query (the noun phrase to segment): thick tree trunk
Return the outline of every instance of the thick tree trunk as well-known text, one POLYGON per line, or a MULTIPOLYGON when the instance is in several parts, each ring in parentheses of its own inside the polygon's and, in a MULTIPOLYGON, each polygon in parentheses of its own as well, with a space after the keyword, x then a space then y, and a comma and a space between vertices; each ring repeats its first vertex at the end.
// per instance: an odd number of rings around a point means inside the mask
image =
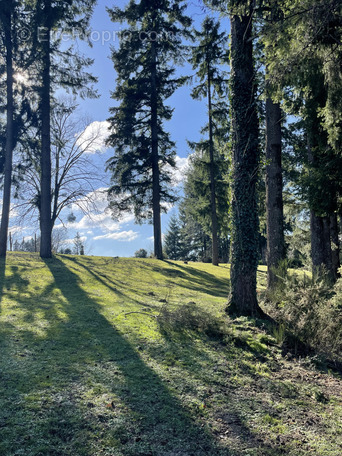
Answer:
POLYGON ((316 216, 313 210, 311 210, 310 215, 310 221, 311 243, 311 258, 312 262, 313 272, 319 268, 321 268, 324 263, 324 255, 325 251, 324 247, 323 236, 324 231, 323 224, 323 218, 316 216))
POLYGON ((311 254, 313 275, 322 275, 322 272, 328 273, 331 278, 333 278, 331 241, 330 236, 330 216, 322 217, 316 216, 313 210, 311 210, 310 217, 311 243, 311 254))
POLYGON ((218 227, 217 214, 216 199, 215 176, 215 171, 214 148, 213 132, 212 113, 211 84, 209 62, 208 65, 208 98, 209 120, 209 141, 210 175, 210 185, 211 207, 211 217, 212 225, 211 229, 212 235, 212 265, 218 266, 219 262, 218 239, 218 227))
POLYGON ((151 140, 152 144, 151 148, 152 154, 152 198, 154 241, 154 254, 156 258, 161 260, 163 259, 162 244, 161 219, 160 202, 160 177, 159 162, 158 139, 158 112, 157 89, 157 66, 156 43, 152 41, 152 57, 151 80, 151 140))
POLYGON ((330 277, 333 279, 334 276, 332 266, 332 252, 331 239, 330 220, 330 216, 326 216, 324 217, 323 218, 323 234, 324 256, 324 265, 330 277))
MULTIPOLYGON (((311 250, 312 270, 313 276, 322 276, 322 274, 328 274, 330 280, 334 281, 333 260, 331 244, 330 219, 330 216, 322 216, 316 215, 315 210, 311 208, 310 215, 311 250)), ((317 131, 316 133, 312 125, 308 132, 308 161, 311 165, 315 165, 316 159, 313 151, 315 144, 317 131)))
POLYGON ((277 282, 277 276, 275 272, 281 261, 285 259, 285 254, 283 204, 283 198, 282 193, 283 189, 281 155, 281 121, 282 113, 279 103, 274 103, 271 98, 267 98, 266 103, 266 198, 267 220, 267 246, 268 288, 274 287, 277 282))
MULTIPOLYGON (((51 64, 50 57, 50 30, 47 26, 42 42, 42 61, 43 67, 42 71, 41 106, 41 155, 40 159, 41 173, 40 217, 40 229, 41 233, 40 246, 40 256, 43 258, 50 258, 52 255, 52 241, 51 237, 52 232, 51 213, 51 150, 50 127, 51 112, 50 101, 50 93, 51 83, 50 68, 51 64)), ((49 22, 50 12, 50 2, 47 0, 45 6, 45 16, 49 22)))
POLYGON ((253 59, 252 28, 252 15, 248 14, 243 16, 231 15, 231 82, 230 86, 231 102, 233 157, 232 198, 232 237, 231 260, 231 291, 227 313, 251 316, 263 315, 257 301, 256 290, 256 277, 258 262, 259 223, 258 214, 256 186, 258 177, 259 157, 258 130, 258 120, 255 96, 256 89, 253 59))
POLYGON ((332 246, 332 271, 334 275, 334 279, 336 280, 339 276, 340 260, 340 252, 339 231, 338 224, 337 213, 334 213, 330 218, 330 234, 332 246))
POLYGON ((12 168, 14 141, 14 107, 13 84, 13 54, 12 29, 11 10, 8 14, 7 22, 4 26, 5 43, 6 51, 6 75, 7 79, 6 84, 7 95, 6 118, 6 129, 5 159, 4 172, 3 199, 1 221, 0 232, 0 257, 5 257, 7 249, 8 230, 10 210, 11 193, 12 173, 12 168))

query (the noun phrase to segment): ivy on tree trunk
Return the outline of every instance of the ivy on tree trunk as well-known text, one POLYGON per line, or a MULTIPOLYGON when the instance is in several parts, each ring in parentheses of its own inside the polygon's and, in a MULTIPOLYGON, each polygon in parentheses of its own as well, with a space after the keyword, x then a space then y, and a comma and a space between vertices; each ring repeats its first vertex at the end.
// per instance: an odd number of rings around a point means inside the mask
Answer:
POLYGON ((256 279, 258 260, 259 225, 256 186, 258 177, 259 153, 258 135, 259 131, 256 101, 255 96, 256 89, 253 53, 252 30, 252 11, 250 9, 242 15, 231 15, 231 78, 230 87, 233 155, 232 192, 232 237, 231 260, 231 291, 227 310, 229 314, 256 316, 263 314, 258 305, 256 293, 256 279))

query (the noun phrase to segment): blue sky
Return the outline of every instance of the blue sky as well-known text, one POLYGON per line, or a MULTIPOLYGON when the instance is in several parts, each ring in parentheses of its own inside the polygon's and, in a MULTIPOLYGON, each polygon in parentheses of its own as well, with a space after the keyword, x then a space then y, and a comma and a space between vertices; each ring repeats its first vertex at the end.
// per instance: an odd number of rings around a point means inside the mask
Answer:
MULTIPOLYGON (((153 251, 153 232, 151 224, 139 225, 135 224, 132 216, 128 215, 121 221, 114 221, 106 209, 106 198, 102 190, 108 186, 109 180, 109 174, 103 181, 96 196, 99 203, 99 212, 90 216, 85 216, 75 206, 71 209, 77 219, 74 224, 67 223, 67 242, 71 243, 73 238, 78 230, 84 240, 87 254, 106 256, 133 256, 134 252, 140 248, 144 248, 149 251, 153 251)), ((106 131, 105 122, 109 115, 109 108, 115 104, 109 93, 114 89, 116 76, 110 56, 110 46, 118 46, 119 42, 118 34, 122 26, 111 22, 105 7, 124 6, 127 1, 99 0, 94 12, 91 24, 92 28, 90 39, 93 44, 92 49, 82 43, 79 44, 80 51, 95 60, 90 72, 98 78, 96 88, 100 97, 96 99, 79 100, 79 111, 89 118, 89 122, 102 128, 102 132, 106 131)), ((191 87, 186 86, 179 89, 167 102, 174 110, 173 119, 166 124, 166 128, 170 131, 172 139, 176 142, 179 170, 175 179, 179 181, 186 162, 189 151, 186 140, 199 140, 199 130, 206 121, 206 106, 205 101, 201 102, 192 100, 190 95, 191 87)), ((189 4, 189 15, 194 19, 195 23, 200 24, 206 15, 200 3, 196 1, 189 4)), ((91 155, 97 166, 103 168, 106 160, 112 155, 113 151, 102 146, 99 146, 101 153, 91 155)), ((168 220, 171 214, 175 212, 177 208, 172 208, 167 214, 162 216, 162 225, 163 233, 167 231, 168 220)), ((31 236, 32 232, 28 226, 24 227, 17 236, 31 236)), ((179 70, 181 74, 193 74, 192 70, 188 64, 179 70)), ((222 27, 228 28, 228 20, 224 19, 222 27)), ((175 188, 181 193, 181 183, 175 188)), ((64 217, 69 214, 71 210, 65 210, 64 217)))

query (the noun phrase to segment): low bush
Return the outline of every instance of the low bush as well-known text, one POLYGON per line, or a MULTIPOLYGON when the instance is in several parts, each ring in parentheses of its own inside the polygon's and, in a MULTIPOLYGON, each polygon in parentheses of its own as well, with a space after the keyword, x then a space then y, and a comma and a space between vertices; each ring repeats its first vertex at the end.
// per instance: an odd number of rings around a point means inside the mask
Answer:
POLYGON ((137 258, 147 258, 148 252, 144 249, 142 248, 138 250, 134 253, 134 257, 137 258))
POLYGON ((337 281, 333 288, 326 278, 312 278, 307 275, 289 274, 281 279, 279 287, 267 296, 265 304, 266 310, 278 323, 280 328, 285 329, 285 343, 290 340, 294 341, 302 347, 304 346, 312 348, 316 353, 336 362, 342 363, 342 278, 337 281))
POLYGON ((161 332, 165 334, 191 332, 204 333, 211 338, 215 338, 222 339, 226 334, 227 329, 225 327, 223 319, 219 319, 210 313, 203 310, 194 302, 189 302, 173 309, 169 309, 168 306, 163 306, 161 309, 157 319, 161 332))

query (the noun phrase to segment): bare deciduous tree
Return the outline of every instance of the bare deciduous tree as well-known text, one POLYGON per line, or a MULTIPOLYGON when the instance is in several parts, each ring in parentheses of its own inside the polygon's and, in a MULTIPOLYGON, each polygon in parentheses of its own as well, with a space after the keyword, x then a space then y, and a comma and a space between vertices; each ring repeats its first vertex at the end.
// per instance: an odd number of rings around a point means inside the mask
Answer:
MULTIPOLYGON (((52 187, 51 192, 52 196, 51 223, 53 228, 58 219, 63 223, 60 216, 63 209, 76 205, 85 215, 96 210, 96 188, 104 184, 105 178, 103 171, 98 168, 92 159, 93 155, 99 151, 103 145, 103 130, 100 123, 96 122, 91 123, 87 118, 77 116, 75 112, 77 107, 71 99, 61 99, 53 109, 51 135, 52 169, 52 187)), ((40 199, 40 165, 35 153, 32 149, 29 153, 29 166, 25 167, 15 209, 20 220, 29 219, 33 223, 39 217, 40 199)))

